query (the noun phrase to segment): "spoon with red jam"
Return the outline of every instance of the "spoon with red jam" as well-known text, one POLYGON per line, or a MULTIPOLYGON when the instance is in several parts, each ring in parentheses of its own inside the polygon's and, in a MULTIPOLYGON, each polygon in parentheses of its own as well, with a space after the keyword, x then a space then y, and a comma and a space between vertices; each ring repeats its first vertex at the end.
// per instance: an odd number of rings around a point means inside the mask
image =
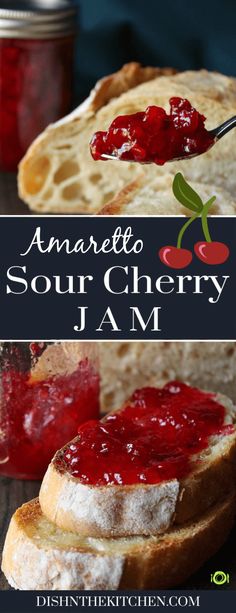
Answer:
POLYGON ((112 122, 108 130, 96 132, 92 138, 90 145, 91 154, 94 160, 110 160, 136 162, 145 164, 154 163, 158 165, 162 165, 167 162, 191 158, 207 151, 230 130, 236 127, 236 115, 213 130, 206 130, 205 125, 205 117, 192 106, 188 100, 173 96, 170 100, 170 111, 169 115, 162 107, 150 106, 143 112, 138 112, 134 114, 119 116, 112 122))

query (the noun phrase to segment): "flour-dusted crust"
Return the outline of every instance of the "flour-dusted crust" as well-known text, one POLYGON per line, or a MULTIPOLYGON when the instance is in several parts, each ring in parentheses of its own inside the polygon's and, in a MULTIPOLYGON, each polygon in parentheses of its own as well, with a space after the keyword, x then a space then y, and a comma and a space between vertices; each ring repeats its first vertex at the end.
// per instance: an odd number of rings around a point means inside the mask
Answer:
MULTIPOLYGON (((213 437, 208 448, 196 456, 191 474, 178 482, 174 480, 152 485, 137 484, 132 486, 89 486, 81 483, 79 479, 70 475, 66 468, 58 467, 57 460, 61 455, 61 451, 57 452, 47 471, 42 483, 39 496, 40 504, 44 515, 62 529, 69 530, 82 535, 98 537, 117 537, 137 535, 153 535, 165 533, 172 524, 182 524, 200 514, 214 504, 235 486, 236 478, 236 427, 231 435, 213 437)), ((226 423, 235 423, 235 410, 230 400, 220 394, 215 398, 226 407, 226 423)))
MULTIPOLYGON (((123 187, 136 179, 140 174, 140 165, 125 162, 95 162, 90 155, 89 143, 95 131, 107 129, 114 118, 118 115, 143 110, 150 104, 156 104, 168 109, 170 96, 180 96, 188 98, 193 105, 207 117, 207 128, 213 128, 236 113, 236 80, 216 73, 204 71, 188 71, 172 75, 170 69, 143 68, 134 63, 127 65, 119 72, 100 81, 87 100, 72 113, 62 120, 50 126, 34 141, 20 164, 18 182, 20 195, 34 211, 95 214, 105 206, 123 187)), ((207 153, 191 160, 169 164, 159 167, 152 164, 145 168, 146 183, 152 182, 157 176, 172 174, 181 170, 188 180, 206 183, 213 189, 217 186, 229 191, 234 198, 236 183, 234 168, 235 133, 232 131, 207 153)), ((163 214, 163 210, 156 207, 157 214, 163 214)), ((227 205, 223 210, 223 214, 228 214, 227 205)), ((144 200, 143 215, 147 205, 144 200)))
POLYGON ((4 547, 2 563, 2 569, 12 587, 23 590, 43 589, 48 590, 105 589, 108 583, 111 589, 115 589, 121 578, 124 564, 123 555, 118 555, 114 558, 104 555, 98 555, 89 549, 81 547, 72 544, 67 547, 63 545, 63 538, 60 542, 60 533, 47 523, 40 526, 41 513, 38 501, 34 500, 17 510, 11 521, 4 547))
POLYGON ((77 590, 82 589, 105 590, 128 589, 164 589, 172 588, 182 583, 219 549, 225 541, 233 525, 235 514, 235 496, 234 494, 208 511, 195 522, 180 529, 176 528, 161 537, 145 537, 125 539, 99 539, 85 538, 61 531, 43 517, 37 500, 28 503, 16 511, 11 521, 3 550, 2 569, 10 585, 16 589, 25 590, 77 590))
POLYGON ((109 537, 164 533, 171 525, 175 511, 179 492, 179 484, 176 479, 156 486, 137 486, 91 487, 84 485, 77 479, 72 477, 67 473, 59 472, 55 464, 51 462, 44 478, 40 491, 40 503, 43 513, 58 526, 83 535, 109 537))

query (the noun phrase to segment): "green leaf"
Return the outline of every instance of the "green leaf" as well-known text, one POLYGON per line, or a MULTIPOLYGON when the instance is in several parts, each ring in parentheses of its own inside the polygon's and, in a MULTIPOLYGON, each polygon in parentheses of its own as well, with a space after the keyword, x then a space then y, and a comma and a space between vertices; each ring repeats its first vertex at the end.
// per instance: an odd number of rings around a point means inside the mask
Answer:
POLYGON ((203 209, 203 203, 200 197, 186 181, 180 172, 175 175, 175 177, 173 181, 172 188, 174 195, 179 202, 187 208, 196 213, 200 213, 203 209))

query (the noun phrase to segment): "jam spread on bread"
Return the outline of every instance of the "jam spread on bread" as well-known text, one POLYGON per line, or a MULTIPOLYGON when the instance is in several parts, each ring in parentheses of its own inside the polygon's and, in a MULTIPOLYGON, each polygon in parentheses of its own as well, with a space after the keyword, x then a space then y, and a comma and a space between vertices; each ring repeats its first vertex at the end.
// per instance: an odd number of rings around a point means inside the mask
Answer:
POLYGON ((209 131, 205 127, 205 117, 192 107, 188 100, 173 96, 170 100, 170 111, 168 115, 162 107, 150 106, 143 112, 120 116, 115 119, 107 131, 100 131, 95 133, 90 144, 92 157, 96 160, 104 159, 103 155, 110 155, 122 160, 136 161, 142 163, 153 163, 161 165, 174 159, 203 153, 213 144, 214 139, 209 131))
POLYGON ((216 399, 214 394, 205 392, 174 380, 161 389, 149 387, 135 391, 126 405, 121 410, 109 415, 100 422, 92 420, 79 427, 78 437, 57 454, 55 461, 58 469, 67 469, 73 477, 78 477, 82 483, 99 486, 110 485, 125 485, 141 483, 151 484, 184 476, 190 472, 194 461, 193 456, 208 447, 211 435, 228 434, 235 429, 232 425, 224 425, 225 409, 216 399))
MULTIPOLYGON (((36 479, 42 478, 47 466, 57 449, 76 434, 78 425, 90 419, 96 419, 99 415, 99 377, 89 360, 85 359, 80 362, 73 373, 59 376, 48 377, 41 380, 33 380, 29 371, 21 371, 11 368, 2 371, 2 389, 0 423, 0 430, 3 434, 0 440, 0 459, 4 457, 4 461, 1 465, 0 470, 4 475, 36 479), (7 437, 7 449, 5 449, 4 438, 4 432, 7 437)), ((40 345, 35 343, 31 351, 40 352, 40 345)))

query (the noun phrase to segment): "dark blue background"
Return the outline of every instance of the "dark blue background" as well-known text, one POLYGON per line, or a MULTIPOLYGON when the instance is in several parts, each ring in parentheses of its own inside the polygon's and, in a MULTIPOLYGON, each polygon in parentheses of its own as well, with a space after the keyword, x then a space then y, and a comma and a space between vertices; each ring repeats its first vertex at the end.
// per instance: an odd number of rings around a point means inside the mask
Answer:
POLYGON ((97 79, 120 68, 124 63, 134 60, 147 64, 158 66, 171 66, 181 70, 204 68, 211 70, 217 70, 230 75, 236 75, 236 4, 235 0, 172 0, 73 0, 80 10, 80 32, 77 53, 77 98, 84 98, 97 79))
MULTIPOLYGON (((236 218, 211 218, 209 224, 213 239, 226 242, 230 248, 230 258, 225 264, 217 266, 207 266, 194 257, 192 264, 184 270, 176 271, 166 267, 159 260, 157 252, 163 245, 176 244, 178 231, 184 222, 184 218, 136 218, 40 217, 15 218, 11 216, 0 219, 0 339, 4 340, 109 339, 188 339, 236 339, 236 280, 235 276, 236 256, 236 218), (162 295, 158 293, 134 295, 130 294, 114 295, 107 292, 103 285, 103 277, 106 270, 112 266, 139 266, 139 273, 149 275, 155 280, 159 275, 231 275, 217 304, 209 304, 208 297, 215 294, 206 287, 204 294, 195 295, 190 292, 182 295, 174 293, 162 295), (41 224, 43 238, 48 241, 51 236, 58 237, 61 241, 68 236, 72 243, 81 238, 89 238, 92 234, 99 243, 105 238, 111 236, 117 226, 121 226, 123 230, 128 226, 132 227, 135 238, 142 238, 144 245, 143 253, 136 255, 96 255, 92 253, 66 255, 62 252, 58 254, 39 254, 37 250, 32 250, 28 256, 20 257, 20 253, 26 251, 33 237, 35 230, 41 224), (95 278, 89 285, 88 295, 70 294, 59 295, 54 292, 40 295, 30 290, 23 295, 5 294, 6 280, 6 270, 12 265, 27 266, 27 276, 28 282, 34 275, 67 275, 92 274, 95 278), (160 320, 161 332, 152 332, 150 325, 146 331, 129 332, 130 306, 138 306, 144 318, 148 318, 154 306, 162 306, 160 320), (108 306, 112 309, 122 332, 112 332, 110 325, 104 326, 104 333, 94 331, 99 324, 108 306), (79 323, 78 306, 88 306, 88 323, 86 331, 77 334, 72 328, 79 323)), ((203 239, 200 221, 196 220, 184 237, 183 246, 192 249, 195 242, 203 239)))
MULTIPOLYGON (((198 595, 200 599, 200 606, 193 609, 201 613, 208 613, 212 610, 215 613, 221 613, 223 609, 230 613, 235 610, 235 591, 226 591, 223 585, 220 590, 192 590, 183 590, 153 591, 149 592, 145 591, 129 591, 121 592, 102 591, 96 592, 90 591, 82 592, 84 591, 65 592, 67 591, 55 592, 14 591, 2 592, 1 596, 2 598, 3 613, 32 613, 38 611, 47 611, 52 609, 45 607, 36 608, 36 601, 37 595, 46 596, 74 596, 74 598, 82 596, 112 596, 116 595, 122 597, 122 595, 127 597, 136 595, 143 596, 153 596, 166 597, 166 599, 173 594, 178 597, 187 595, 196 598, 198 595)), ((84 606, 86 607, 78 606, 72 604, 72 606, 59 608, 55 609, 63 612, 68 611, 81 613, 82 611, 94 609, 94 607, 84 606)), ((134 610, 133 606, 124 606, 113 607, 113 611, 121 611, 134 610)), ((139 606, 135 610, 149 611, 154 609, 152 607, 139 606)), ((183 607, 177 605, 173 608, 175 612, 183 611, 183 607)), ((95 610, 99 612, 104 611, 104 607, 97 606, 95 610)), ((157 607, 158 611, 164 610, 162 606, 157 607)), ((191 605, 185 609, 192 609, 191 605)))

